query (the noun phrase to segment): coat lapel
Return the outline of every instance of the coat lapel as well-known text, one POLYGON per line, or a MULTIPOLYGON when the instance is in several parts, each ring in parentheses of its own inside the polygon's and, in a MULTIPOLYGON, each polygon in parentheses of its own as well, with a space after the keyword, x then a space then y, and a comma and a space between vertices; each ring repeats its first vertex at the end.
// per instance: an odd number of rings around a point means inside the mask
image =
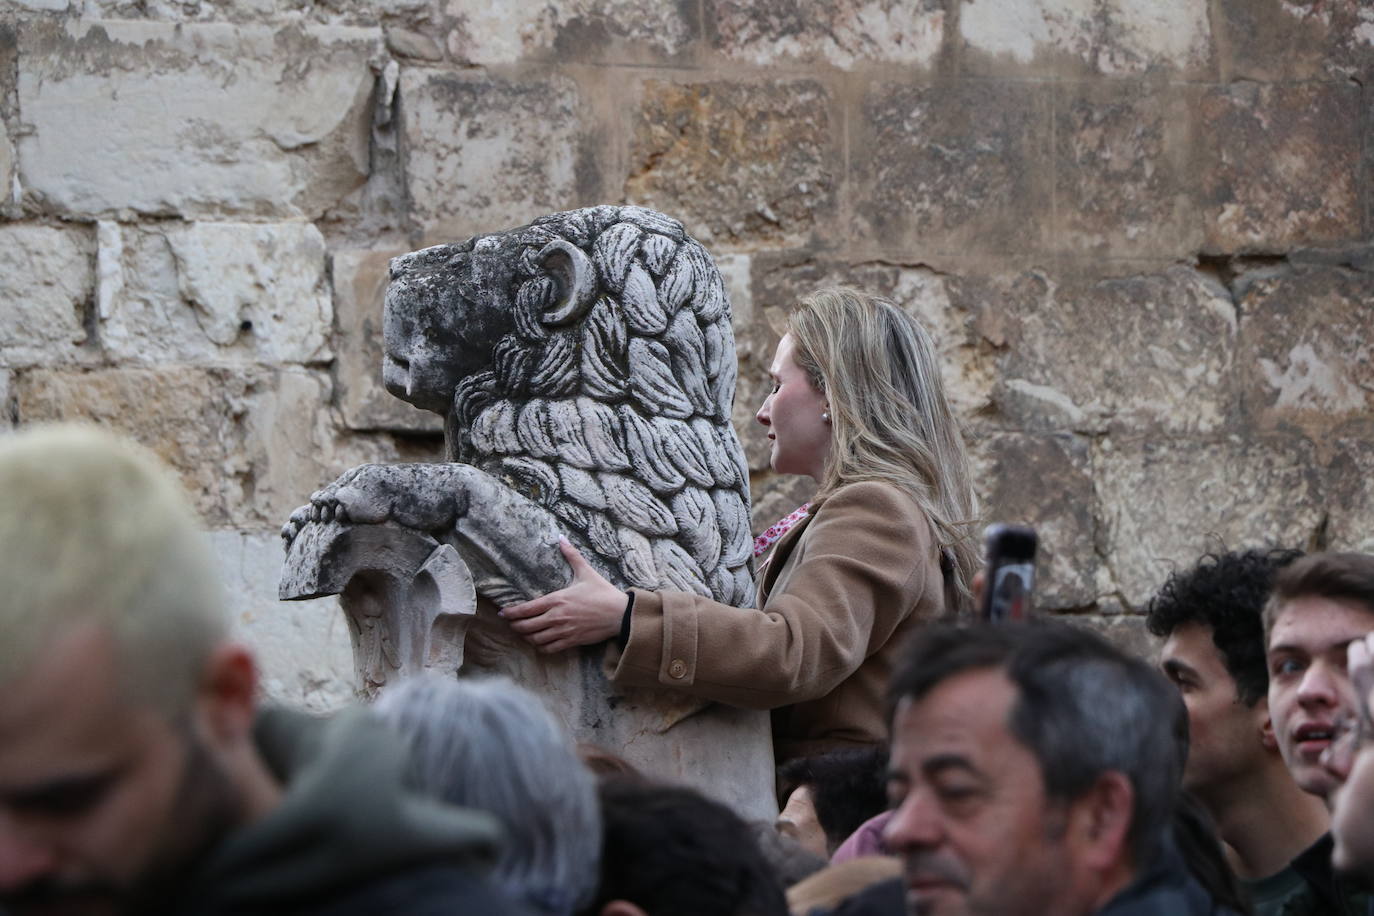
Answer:
POLYGON ((812 506, 807 516, 798 522, 781 536, 772 546, 759 572, 759 593, 761 607, 763 597, 769 593, 781 570, 797 545, 802 534, 809 525, 822 503, 816 502, 812 506))

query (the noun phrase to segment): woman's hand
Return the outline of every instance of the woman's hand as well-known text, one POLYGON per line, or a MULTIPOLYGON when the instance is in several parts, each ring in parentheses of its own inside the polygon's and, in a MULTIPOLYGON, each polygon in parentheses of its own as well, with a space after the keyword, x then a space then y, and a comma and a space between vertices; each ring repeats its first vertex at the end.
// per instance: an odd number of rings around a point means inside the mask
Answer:
POLYGON ((600 643, 618 635, 627 602, 627 594, 616 588, 592 568, 566 538, 560 538, 560 549, 573 572, 573 581, 565 588, 525 602, 508 606, 498 613, 511 622, 511 628, 544 653, 554 653, 584 645, 600 643))

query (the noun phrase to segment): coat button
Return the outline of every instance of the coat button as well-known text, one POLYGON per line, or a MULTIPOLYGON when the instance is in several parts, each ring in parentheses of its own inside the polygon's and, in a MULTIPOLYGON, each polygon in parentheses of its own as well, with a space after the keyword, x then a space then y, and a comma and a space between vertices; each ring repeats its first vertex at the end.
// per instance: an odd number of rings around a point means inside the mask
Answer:
POLYGON ((669 675, 677 680, 685 676, 687 672, 687 665, 682 659, 675 659, 670 663, 669 670, 669 675))

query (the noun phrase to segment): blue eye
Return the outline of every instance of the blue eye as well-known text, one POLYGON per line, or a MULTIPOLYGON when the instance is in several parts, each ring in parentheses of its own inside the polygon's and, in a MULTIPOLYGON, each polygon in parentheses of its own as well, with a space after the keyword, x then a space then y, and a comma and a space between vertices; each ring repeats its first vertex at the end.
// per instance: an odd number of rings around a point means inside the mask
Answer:
POLYGON ((1303 666, 1297 659, 1289 658, 1285 658, 1275 661, 1272 667, 1273 675, 1286 675, 1296 673, 1302 670, 1303 666))

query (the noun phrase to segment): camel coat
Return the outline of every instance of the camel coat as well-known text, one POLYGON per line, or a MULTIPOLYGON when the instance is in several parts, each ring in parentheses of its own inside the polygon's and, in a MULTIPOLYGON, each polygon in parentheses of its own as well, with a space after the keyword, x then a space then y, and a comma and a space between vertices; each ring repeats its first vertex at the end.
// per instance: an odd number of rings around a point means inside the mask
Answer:
POLYGON ((915 626, 939 617, 945 603, 939 553, 925 515, 909 495, 888 483, 863 482, 847 485, 813 504, 809 516, 786 533, 776 544, 759 572, 759 610, 734 608, 694 594, 635 590, 630 636, 611 676, 616 685, 677 688, 702 698, 740 707, 772 709, 775 750, 778 761, 847 746, 885 741, 885 690, 903 639, 915 626))

